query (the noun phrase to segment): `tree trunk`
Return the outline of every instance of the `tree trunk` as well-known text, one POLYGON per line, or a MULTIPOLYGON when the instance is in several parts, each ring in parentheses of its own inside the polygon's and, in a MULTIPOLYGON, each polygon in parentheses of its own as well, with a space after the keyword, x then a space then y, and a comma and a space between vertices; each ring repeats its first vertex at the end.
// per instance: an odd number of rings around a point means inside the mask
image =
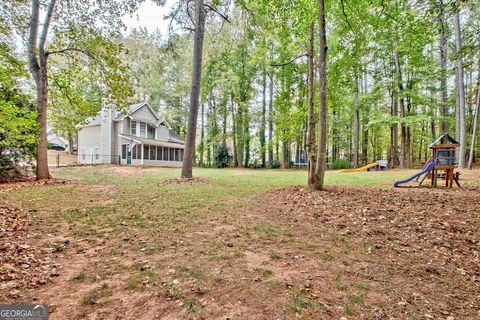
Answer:
POLYGON ((238 102, 237 117, 237 150, 237 167, 240 168, 243 166, 244 156, 244 114, 243 110, 242 101, 238 102))
POLYGON ((245 148, 245 154, 244 167, 249 167, 250 157, 250 140, 249 125, 249 121, 248 110, 245 114, 244 119, 244 138, 245 144, 244 142, 245 148))
POLYGON ((201 130, 200 139, 199 154, 199 158, 198 162, 199 166, 203 166, 204 164, 203 160, 204 158, 205 143, 204 139, 205 141, 204 117, 204 103, 202 103, 201 106, 201 130))
POLYGON ((449 112, 448 101, 447 73, 447 45, 448 37, 445 29, 444 12, 444 7, 443 0, 437 0, 437 5, 439 14, 438 16, 439 30, 440 68, 441 66, 440 75, 440 88, 442 99, 442 114, 443 118, 441 124, 441 130, 444 134, 448 132, 448 116, 449 112))
POLYGON ((282 160, 281 165, 282 169, 286 169, 289 168, 290 152, 290 142, 289 140, 286 140, 282 141, 282 160))
POLYGON ((51 21, 56 3, 56 0, 51 0, 48 7, 40 37, 38 36, 39 20, 40 4, 38 0, 32 0, 32 5, 31 9, 29 37, 27 45, 28 49, 28 54, 29 68, 36 84, 37 102, 37 109, 38 115, 36 120, 39 127, 39 132, 36 150, 36 179, 50 179, 48 164, 47 120, 48 92, 47 63, 47 55, 45 51, 45 46, 51 21), (38 49, 37 46, 37 39, 38 41, 38 49), (38 59, 37 56, 37 49, 38 51, 38 59))
POLYGON ((68 139, 69 147, 69 154, 73 155, 74 154, 73 147, 73 135, 70 131, 67 135, 68 139))
MULTIPOLYGON (((476 107, 474 121, 473 125, 472 138, 471 146, 468 163, 468 169, 472 170, 473 161, 475 154, 476 143, 476 139, 478 134, 478 129, 480 117, 479 115, 480 103, 480 48, 479 46, 478 53, 478 64, 477 69, 478 67, 477 79, 476 102, 476 107)), ((480 44, 480 35, 478 39, 478 44, 480 44)))
POLYGON ((354 82, 354 121, 353 144, 353 164, 354 168, 359 168, 359 157, 360 123, 360 118, 358 102, 359 90, 359 81, 357 72, 355 69, 354 82))
POLYGON ((181 177, 186 178, 192 178, 192 173, 193 159, 195 148, 195 144, 198 114, 201 78, 202 64, 203 44, 205 24, 205 17, 204 0, 196 0, 195 5, 195 27, 194 46, 193 67, 190 96, 190 105, 189 116, 185 149, 185 154, 182 169, 181 177))
POLYGON ((324 179, 327 155, 326 153, 327 131, 327 97, 326 93, 327 83, 326 65, 327 61, 327 51, 326 36, 325 23, 324 0, 318 0, 319 39, 319 82, 320 86, 319 97, 320 102, 318 146, 316 163, 315 174, 315 190, 322 190, 324 187, 324 179))
POLYGON ((236 140, 237 142, 236 135, 237 135, 236 128, 236 122, 235 111, 234 100, 232 96, 231 100, 231 104, 232 122, 232 132, 233 148, 233 152, 234 166, 236 167, 238 166, 237 147, 236 140))
MULTIPOLYGON (((398 91, 399 101, 399 115, 401 123, 400 122, 401 134, 400 149, 399 168, 405 168, 406 164, 406 128, 404 122, 403 124, 403 119, 405 115, 405 103, 403 95, 403 82, 402 78, 400 61, 399 57, 398 48, 395 40, 393 53, 395 65, 396 75, 396 82, 398 91)), ((393 28, 395 34, 396 30, 395 24, 393 28)))
POLYGON ((266 139, 265 135, 266 127, 266 92, 267 88, 266 76, 266 72, 263 72, 262 79, 262 113, 260 131, 260 146, 262 167, 264 167, 266 163, 266 149, 265 145, 266 139))
POLYGON ((223 146, 226 147, 227 143, 227 127, 228 109, 227 105, 228 101, 228 98, 225 97, 222 102, 223 119, 222 142, 223 146))
POLYGON ((464 76, 461 47, 462 48, 461 38, 460 17, 460 6, 458 1, 455 1, 457 7, 454 16, 455 40, 455 44, 457 59, 456 57, 457 80, 457 84, 459 116, 459 124, 460 128, 459 141, 460 145, 459 150, 459 157, 458 168, 465 168, 466 143, 466 130, 465 107, 465 99, 464 76))
POLYGON ((308 106, 307 133, 306 142, 308 158, 307 159, 308 185, 309 189, 313 190, 315 186, 315 162, 316 164, 314 142, 315 136, 314 132, 315 128, 314 98, 314 60, 313 56, 314 52, 314 24, 312 21, 310 24, 309 42, 308 55, 308 106))
POLYGON ((270 78, 269 95, 269 105, 268 126, 269 130, 268 135, 268 163, 271 165, 273 161, 273 92, 274 88, 273 83, 273 74, 270 78))

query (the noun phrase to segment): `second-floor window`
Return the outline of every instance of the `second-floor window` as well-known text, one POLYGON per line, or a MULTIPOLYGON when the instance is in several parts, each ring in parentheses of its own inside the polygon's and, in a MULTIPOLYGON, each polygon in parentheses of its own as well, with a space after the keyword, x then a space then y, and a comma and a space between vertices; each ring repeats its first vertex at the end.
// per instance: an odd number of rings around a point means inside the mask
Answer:
POLYGON ((136 121, 131 121, 131 132, 129 132, 133 135, 136 135, 137 132, 136 127, 136 123, 137 125, 136 121))
POLYGON ((142 137, 146 137, 146 124, 144 123, 140 123, 140 136, 142 137))
POLYGON ((151 139, 155 139, 155 128, 152 126, 148 125, 147 128, 147 138, 151 139))

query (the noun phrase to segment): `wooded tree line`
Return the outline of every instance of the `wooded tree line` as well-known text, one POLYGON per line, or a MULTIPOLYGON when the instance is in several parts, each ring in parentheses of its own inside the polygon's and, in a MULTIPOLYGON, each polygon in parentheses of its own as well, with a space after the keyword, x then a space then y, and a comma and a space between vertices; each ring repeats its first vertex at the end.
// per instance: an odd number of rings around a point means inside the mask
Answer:
MULTIPOLYGON (((474 160, 480 150, 473 131, 478 125, 480 14, 473 1, 460 2, 443 0, 415 1, 410 0, 336 1, 239 0, 233 3, 218 1, 199 5, 205 18, 201 71, 195 153, 194 161, 200 165, 214 165, 214 155, 220 146, 228 146, 235 167, 262 166, 289 168, 293 163, 309 163, 309 170, 321 160, 332 166, 346 160, 356 167, 380 159, 388 159, 391 167, 409 167, 421 164, 429 157, 428 145, 441 133, 448 132, 461 143, 458 160, 459 168, 474 160), (322 15, 326 23, 322 29, 322 15), (322 151, 322 140, 327 143, 322 151)), ((132 0, 127 11, 120 4, 114 9, 96 8, 105 21, 114 21, 108 31, 82 16, 71 15, 71 22, 65 25, 60 18, 63 10, 71 10, 76 1, 71 2, 39 4, 46 11, 53 4, 52 18, 54 29, 46 44, 44 55, 51 61, 47 72, 50 119, 66 133, 75 134, 75 124, 98 111, 108 101, 124 108, 128 102, 147 101, 165 115, 175 130, 186 136, 191 100, 195 29, 198 25, 195 1, 179 1, 169 17, 180 30, 168 34, 138 29, 122 35, 118 32, 119 16, 134 11, 139 2, 132 0), (94 54, 98 46, 104 51, 94 54)), ((22 11, 13 6, 11 12, 22 12, 31 22, 33 9, 22 11)), ((30 57, 41 54, 41 50, 31 48, 30 57)), ((90 1, 84 0, 80 4, 87 6, 90 1)), ((30 45, 32 36, 24 39, 30 45)), ((30 69, 36 64, 30 59, 30 69)))
MULTIPOLYGON (((392 167, 410 167, 424 162, 429 156, 428 146, 440 133, 449 132, 461 143, 458 161, 460 167, 465 167, 470 149, 474 160, 479 143, 471 144, 478 98, 479 12, 473 2, 439 1, 326 1, 327 41, 328 47, 327 74, 328 119, 327 132, 327 162, 332 163, 347 158, 355 167, 386 157, 392 167)), ((199 117, 199 140, 196 157, 199 164, 211 165, 215 147, 226 142, 232 149, 235 166, 247 166, 252 163, 267 165, 279 162, 282 167, 289 167, 292 162, 307 163, 309 92, 313 92, 313 121, 319 117, 319 41, 309 48, 310 26, 313 22, 314 39, 319 39, 317 1, 238 1, 229 14, 230 23, 217 19, 207 19, 199 117), (309 73, 313 76, 313 88, 309 88, 309 73), (311 71, 308 66, 310 54, 313 58, 311 71)), ((185 116, 188 109, 189 77, 178 78, 173 71, 167 78, 152 74, 161 82, 165 108, 168 115, 183 115, 175 125, 181 132, 185 131, 185 116), (174 91, 177 99, 171 98, 174 91)), ((183 67, 192 54, 192 47, 191 35, 183 34, 166 44, 158 44, 165 52, 167 69, 172 68, 172 61, 182 61, 183 67)), ((319 133, 315 130, 310 140, 316 146, 319 133)), ((138 32, 126 38, 138 37, 138 32)), ((139 86, 137 92, 146 92, 139 86)))

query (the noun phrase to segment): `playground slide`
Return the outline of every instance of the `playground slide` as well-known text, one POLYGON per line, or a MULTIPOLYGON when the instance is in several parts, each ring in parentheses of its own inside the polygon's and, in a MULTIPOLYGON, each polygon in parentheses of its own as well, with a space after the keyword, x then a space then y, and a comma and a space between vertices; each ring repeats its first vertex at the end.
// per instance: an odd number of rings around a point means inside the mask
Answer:
POLYGON ((434 169, 435 165, 435 163, 431 162, 433 163, 428 164, 423 170, 419 172, 406 179, 397 181, 393 184, 395 188, 399 187, 400 184, 403 184, 413 180, 414 179, 429 172, 434 169))
POLYGON ((337 171, 340 172, 358 172, 367 170, 374 167, 379 164, 376 162, 369 164, 359 168, 353 169, 344 169, 337 171))

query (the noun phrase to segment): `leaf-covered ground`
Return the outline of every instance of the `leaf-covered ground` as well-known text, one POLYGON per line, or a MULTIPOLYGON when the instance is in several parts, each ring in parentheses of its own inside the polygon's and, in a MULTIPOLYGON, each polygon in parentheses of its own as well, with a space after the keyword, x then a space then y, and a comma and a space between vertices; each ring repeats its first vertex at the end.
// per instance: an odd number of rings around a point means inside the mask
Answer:
POLYGON ((48 303, 53 319, 341 319, 477 319, 480 306, 480 233, 478 171, 463 173, 461 182, 468 187, 463 189, 391 189, 392 181, 409 175, 414 171, 399 171, 353 174, 327 173, 328 189, 323 192, 310 192, 299 186, 305 182, 305 173, 300 171, 236 170, 196 170, 197 179, 185 181, 177 179, 178 169, 102 166, 58 169, 54 173, 56 177, 68 179, 69 183, 2 185, 0 189, 0 225, 2 241, 0 251, 0 301, 12 303, 48 303))

